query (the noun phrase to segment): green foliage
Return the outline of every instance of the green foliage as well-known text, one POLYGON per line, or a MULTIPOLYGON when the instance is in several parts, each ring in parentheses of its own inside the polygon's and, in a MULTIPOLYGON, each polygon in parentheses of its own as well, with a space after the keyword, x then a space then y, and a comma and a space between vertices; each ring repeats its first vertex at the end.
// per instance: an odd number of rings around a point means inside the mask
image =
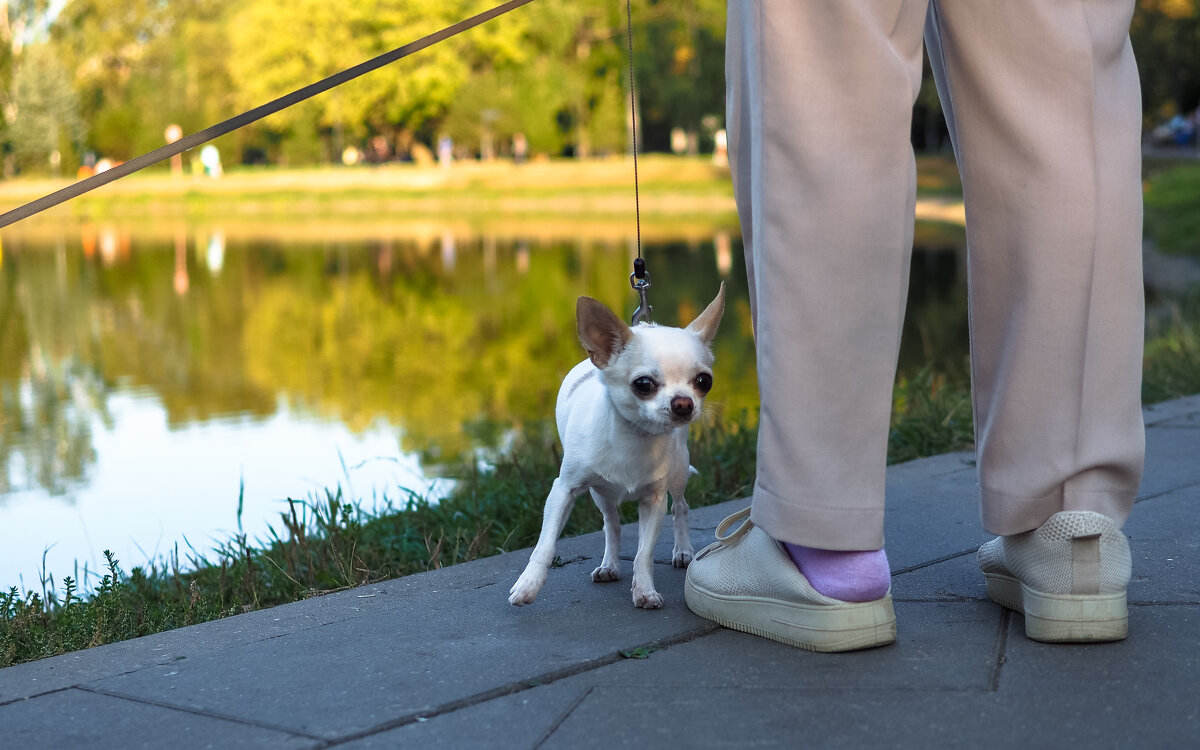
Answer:
POLYGON ((233 5, 229 0, 174 0, 168 4, 154 0, 72 0, 66 4, 52 26, 50 44, 54 55, 73 71, 82 114, 88 129, 88 146, 105 156, 122 161, 163 145, 166 125, 176 123, 187 131, 196 130, 230 114, 229 79, 224 67, 228 58, 226 10, 233 5))
POLYGON ((614 5, 583 4, 566 0, 540 0, 529 12, 516 15, 503 33, 511 43, 511 53, 504 59, 480 59, 446 111, 439 129, 473 150, 480 148, 485 132, 503 152, 516 133, 524 134, 533 153, 557 154, 569 150, 580 156, 623 150, 627 140, 625 114, 628 88, 622 72, 625 59, 618 32, 621 22, 614 5))
POLYGON ((721 0, 688 0, 684 2, 655 4, 635 10, 635 63, 643 130, 649 130, 648 148, 667 150, 669 146, 667 139, 672 128, 678 127, 695 136, 704 136, 703 150, 711 149, 709 141, 716 129, 724 127, 724 58, 725 2, 721 0))
MULTIPOLYGON (((541 0, 285 111, 222 140, 223 152, 293 164, 336 160, 345 145, 367 146, 379 137, 391 152, 404 154, 416 141, 431 145, 441 133, 451 135, 458 146, 476 154, 490 141, 493 153, 507 153, 514 133, 525 134, 534 155, 619 153, 627 148, 628 69, 623 5, 541 0)), ((353 3, 207 0, 69 0, 51 27, 52 53, 74 72, 90 149, 120 160, 161 145, 165 126, 175 122, 190 132, 409 42, 495 5, 487 0, 454 0, 433 4, 419 0, 371 0, 353 3)), ((650 130, 666 133, 677 124, 694 131, 703 115, 720 115, 724 6, 715 0, 696 0, 678 5, 639 8, 635 20, 642 105, 650 130)))
POLYGON ((58 170, 63 160, 72 163, 84 136, 84 125, 79 112, 78 102, 67 72, 46 46, 28 49, 14 77, 14 93, 13 102, 17 115, 9 129, 9 138, 17 166, 28 172, 43 173, 58 170), (53 153, 57 161, 50 161, 53 153))
MULTIPOLYGON (((231 39, 230 75, 237 108, 248 109, 433 32, 469 14, 475 3, 459 0, 432 4, 418 0, 373 0, 351 3, 330 3, 319 0, 260 0, 242 5, 230 19, 231 39)), ((463 38, 456 38, 382 71, 352 81, 320 97, 277 114, 269 127, 290 127, 311 118, 321 128, 340 128, 356 138, 387 127, 410 128, 440 114, 470 73, 463 38)))
POLYGON ((1200 103, 1200 57, 1195 53, 1200 46, 1200 16, 1194 0, 1138 0, 1130 32, 1138 64, 1146 118, 1150 126, 1174 114, 1194 110, 1200 103))
POLYGON ((1165 314, 1150 317, 1147 323, 1147 338, 1144 362, 1143 402, 1153 403, 1200 392, 1200 292, 1193 292, 1189 297, 1168 304, 1165 314))
POLYGON ((910 378, 900 377, 894 390, 892 422, 889 438, 888 463, 897 463, 944 452, 970 450, 974 448, 973 415, 969 385, 960 381, 948 380, 945 375, 935 374, 932 367, 926 367, 910 378))
MULTIPOLYGON (((494 154, 506 152, 514 134, 523 132, 535 153, 580 155, 620 152, 629 146, 624 4, 541 0, 222 139, 218 146, 236 162, 243 158, 296 164, 336 161, 344 145, 364 146, 379 136, 392 152, 405 152, 416 142, 430 144, 447 133, 463 148, 478 154, 490 140, 494 154)), ((175 122, 190 133, 493 6, 491 0, 366 0, 352 3, 270 0, 68 0, 50 27, 49 54, 73 74, 89 148, 119 160, 162 146, 165 125, 175 122)), ((663 151, 676 126, 706 141, 722 119, 725 3, 719 0, 634 4, 635 61, 645 144, 663 151)), ((1139 0, 1132 27, 1149 119, 1194 108, 1200 99, 1199 18, 1193 0, 1139 0)), ((10 106, 14 77, 27 62, 29 48, 21 49, 27 30, 45 21, 46 0, 5 2, 0 27, 0 98, 10 106)), ((918 107, 928 110, 938 105, 927 80, 918 107)))
POLYGON ((1178 166, 1151 177, 1145 192, 1145 216, 1146 232, 1163 252, 1189 255, 1200 259, 1200 165, 1178 166))

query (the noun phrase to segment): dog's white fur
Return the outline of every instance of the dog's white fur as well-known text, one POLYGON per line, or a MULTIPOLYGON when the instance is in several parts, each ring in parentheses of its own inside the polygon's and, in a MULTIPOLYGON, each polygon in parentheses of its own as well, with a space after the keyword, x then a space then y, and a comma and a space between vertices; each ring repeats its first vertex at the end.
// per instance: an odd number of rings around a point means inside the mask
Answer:
POLYGON ((654 588, 652 551, 666 513, 668 492, 673 502, 674 541, 673 566, 686 567, 694 556, 687 525, 687 505, 684 494, 689 472, 687 426, 699 416, 704 398, 711 386, 713 356, 710 347, 724 311, 725 289, 723 282, 717 296, 700 315, 684 329, 643 323, 631 328, 597 300, 581 296, 576 307, 579 336, 590 357, 569 372, 559 391, 555 415, 564 453, 560 471, 546 501, 541 532, 526 569, 510 590, 509 603, 519 606, 535 601, 554 558, 556 540, 562 532, 576 497, 587 489, 604 517, 605 550, 601 564, 590 574, 595 583, 620 579, 618 504, 624 501, 639 501, 639 540, 633 566, 632 597, 636 607, 651 609, 662 607, 662 597, 654 588), (656 386, 649 394, 646 377, 656 386))

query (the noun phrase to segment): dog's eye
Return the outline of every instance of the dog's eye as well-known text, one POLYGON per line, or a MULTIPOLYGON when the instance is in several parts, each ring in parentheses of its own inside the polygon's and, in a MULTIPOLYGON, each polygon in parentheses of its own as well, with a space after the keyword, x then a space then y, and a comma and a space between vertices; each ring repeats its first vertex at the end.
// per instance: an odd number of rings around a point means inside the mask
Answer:
POLYGON ((643 376, 634 380, 631 385, 633 390, 640 396, 647 396, 652 395, 658 390, 658 385, 651 377, 643 376))
POLYGON ((712 374, 704 373, 700 373, 694 380, 695 387, 701 394, 705 394, 712 388, 713 382, 712 374))

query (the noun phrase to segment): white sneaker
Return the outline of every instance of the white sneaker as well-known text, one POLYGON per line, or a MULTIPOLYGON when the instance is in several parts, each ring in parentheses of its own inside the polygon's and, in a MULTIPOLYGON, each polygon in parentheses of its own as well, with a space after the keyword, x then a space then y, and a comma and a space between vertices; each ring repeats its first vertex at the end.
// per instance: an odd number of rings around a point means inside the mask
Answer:
POLYGON ((717 540, 699 552, 688 567, 685 584, 685 597, 688 607, 696 614, 730 628, 779 641, 803 649, 826 652, 846 651, 881 646, 894 642, 897 635, 891 593, 878 600, 861 603, 845 602, 819 594, 799 571, 782 546, 749 521, 750 507, 725 518, 716 529, 717 540), (744 521, 733 533, 723 535, 737 521, 744 521))
POLYGON ((1063 511, 1055 514, 1037 530, 1020 534, 996 538, 980 547, 976 558, 987 582, 987 594, 992 601, 1024 614, 1026 635, 1033 640, 1048 642, 1091 642, 1120 640, 1126 637, 1128 625, 1127 588, 1131 575, 1131 556, 1127 539, 1111 518, 1092 511, 1063 511))

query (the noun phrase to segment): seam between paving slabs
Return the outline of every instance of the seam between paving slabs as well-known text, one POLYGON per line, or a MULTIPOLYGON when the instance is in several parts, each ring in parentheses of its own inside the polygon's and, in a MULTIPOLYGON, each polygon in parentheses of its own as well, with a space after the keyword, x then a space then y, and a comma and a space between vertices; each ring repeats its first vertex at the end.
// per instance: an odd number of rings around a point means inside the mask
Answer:
POLYGON ((423 711, 414 712, 377 725, 368 729, 341 736, 331 741, 329 745, 337 745, 371 736, 402 727, 415 722, 423 721, 503 697, 548 684, 617 663, 626 658, 625 654, 640 650, 650 652, 689 642, 711 634, 721 629, 716 623, 708 623, 702 626, 668 638, 656 640, 630 649, 624 649, 530 678, 516 681, 423 711))
POLYGON ((993 653, 993 665, 991 677, 989 683, 989 692, 998 692, 1002 669, 1006 661, 1006 655, 1008 636, 1012 619, 1012 612, 1005 607, 1001 613, 996 641, 996 647, 993 653))
POLYGON ((1142 496, 1135 499, 1135 504, 1139 504, 1151 500, 1157 499, 1167 495, 1175 493, 1179 491, 1193 488, 1200 487, 1200 480, 1196 481, 1188 482, 1155 493, 1151 495, 1142 496))
POLYGON ((532 747, 532 750, 536 750, 546 743, 550 738, 566 721, 574 712, 591 694, 595 688, 594 686, 589 686, 572 702, 548 728, 532 747))
POLYGON ((189 714, 272 731, 292 736, 300 737, 316 741, 325 741, 325 738, 284 726, 252 720, 246 718, 198 708, 139 697, 103 689, 81 685, 70 688, 125 701, 189 714))
POLYGON ((927 561, 915 564, 892 572, 890 576, 895 577, 913 572, 945 562, 965 556, 976 553, 978 546, 973 547, 946 555, 927 561))
MULTIPOLYGON (((163 661, 155 662, 119 672, 90 677, 83 681, 50 689, 46 691, 9 700, 0 700, 0 708, 24 700, 30 700, 77 688, 88 689, 93 693, 98 691, 83 687, 89 682, 114 678, 137 673, 147 669, 154 669, 169 665, 179 661, 181 657, 176 656, 164 657, 163 661)), ((51 658, 55 658, 66 654, 61 654, 51 658)))
MULTIPOLYGON (((12 699, 0 699, 0 707, 26 700, 37 698, 75 688, 85 689, 94 692, 103 692, 94 688, 86 687, 88 683, 131 675, 145 670, 159 668, 173 664, 181 660, 197 660, 227 651, 229 647, 210 649, 187 655, 164 655, 161 661, 153 661, 122 671, 88 677, 83 681, 12 699)), ((238 643, 233 646, 250 646, 312 630, 330 626, 354 619, 353 615, 322 623, 253 639, 238 643)), ((229 618, 221 618, 197 626, 220 622, 229 618)), ((131 642, 127 640, 104 645, 127 644, 131 642)), ((167 633, 177 633, 184 628, 179 628, 173 631, 163 631, 167 633)), ((46 659, 58 658, 67 654, 59 654, 46 659)), ((144 637, 152 638, 159 633, 144 637)), ((258 612, 270 611, 265 609, 258 612)))

